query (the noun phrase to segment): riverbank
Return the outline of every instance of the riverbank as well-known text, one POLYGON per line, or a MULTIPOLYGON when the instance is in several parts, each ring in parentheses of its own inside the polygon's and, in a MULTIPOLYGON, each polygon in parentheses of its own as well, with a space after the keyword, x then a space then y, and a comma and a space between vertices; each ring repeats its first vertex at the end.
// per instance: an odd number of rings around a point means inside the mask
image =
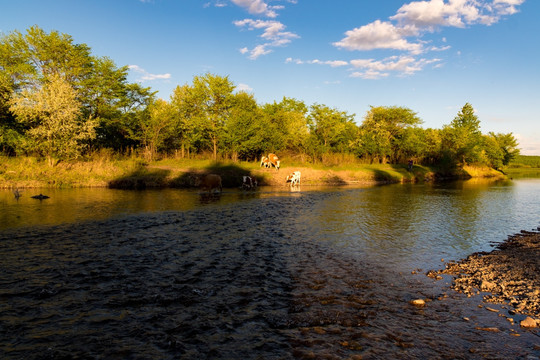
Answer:
POLYGON ((415 165, 410 172, 405 164, 346 164, 335 166, 325 166, 321 164, 310 164, 284 160, 280 170, 261 168, 258 162, 214 162, 209 160, 179 159, 170 159, 148 162, 138 158, 124 158, 118 159, 101 157, 86 161, 61 162, 51 167, 45 161, 29 157, 20 157, 14 158, 2 157, 0 163, 0 188, 57 188, 104 187, 134 189, 151 188, 185 188, 194 186, 194 177, 204 173, 215 173, 221 175, 224 187, 240 187, 242 176, 247 175, 257 178, 259 185, 286 186, 285 177, 293 171, 302 171, 302 185, 367 185, 431 181, 450 178, 459 179, 488 177, 493 178, 504 178, 503 174, 492 169, 481 167, 466 167, 451 173, 441 174, 435 169, 427 166, 415 165))
POLYGON ((458 262, 449 262, 444 270, 428 272, 428 276, 438 279, 443 275, 453 275, 452 288, 469 296, 481 295, 484 301, 488 303, 501 304, 508 310, 508 320, 513 321, 511 315, 520 314, 528 317, 520 324, 525 327, 540 327, 540 228, 535 231, 525 231, 509 237, 506 241, 500 244, 492 251, 475 253, 458 262))

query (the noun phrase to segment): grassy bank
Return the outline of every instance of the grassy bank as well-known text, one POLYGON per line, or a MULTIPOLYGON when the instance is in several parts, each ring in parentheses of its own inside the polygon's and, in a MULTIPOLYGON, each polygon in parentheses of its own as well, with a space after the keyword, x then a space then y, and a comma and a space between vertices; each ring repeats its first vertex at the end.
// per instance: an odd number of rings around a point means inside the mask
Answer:
POLYGON ((518 178, 533 177, 537 178, 540 177, 540 156, 536 156, 518 155, 512 161, 509 165, 505 172, 509 177, 514 178, 518 178))
MULTIPOLYGON (((302 171, 302 185, 342 185, 416 182, 437 180, 439 175, 436 169, 415 165, 410 173, 404 165, 380 164, 373 165, 348 163, 343 165, 325 166, 318 164, 295 163, 284 160, 280 170, 261 168, 258 162, 215 162, 208 160, 169 159, 147 162, 137 158, 123 158, 97 157, 89 161, 61 162, 54 166, 49 166, 46 161, 28 157, 20 157, 14 158, 0 157, 0 188, 87 187, 104 187, 141 189, 151 187, 192 187, 195 177, 205 173, 216 173, 222 175, 224 187, 237 187, 241 185, 242 175, 249 175, 255 177, 261 185, 284 186, 286 175, 293 171, 302 171)), ((467 167, 461 170, 445 176, 455 178, 488 177, 502 177, 502 173, 486 168, 467 167)))

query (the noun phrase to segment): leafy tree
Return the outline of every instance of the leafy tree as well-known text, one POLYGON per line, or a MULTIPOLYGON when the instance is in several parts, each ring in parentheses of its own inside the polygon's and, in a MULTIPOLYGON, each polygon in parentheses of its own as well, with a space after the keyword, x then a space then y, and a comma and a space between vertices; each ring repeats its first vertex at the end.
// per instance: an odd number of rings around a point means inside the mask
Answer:
POLYGON ((354 114, 350 115, 345 112, 330 108, 325 105, 313 104, 310 109, 310 113, 309 117, 311 125, 311 134, 314 135, 327 151, 344 152, 348 152, 356 134, 357 127, 354 121, 354 114))
POLYGON ((1 39, 2 54, 2 68, 13 76, 15 89, 31 87, 38 87, 52 75, 60 75, 67 83, 76 88, 80 86, 81 82, 90 75, 92 68, 92 60, 89 47, 84 44, 75 44, 71 36, 54 31, 47 33, 37 26, 31 26, 25 34, 15 31, 1 39))
POLYGON ((466 103, 461 110, 453 120, 450 125, 443 128, 443 148, 452 161, 463 164, 472 163, 481 161, 482 143, 482 135, 480 131, 480 122, 475 114, 472 105, 466 103))
POLYGON ((96 124, 92 119, 85 119, 81 117, 80 104, 77 99, 77 93, 67 81, 57 74, 53 74, 47 82, 39 89, 26 89, 12 98, 10 110, 16 115, 18 119, 29 126, 28 134, 31 149, 40 153, 49 159, 49 164, 53 166, 53 158, 64 159, 76 158, 81 155, 88 140, 92 139, 95 135, 94 129, 96 124))
POLYGON ((514 137, 512 133, 503 134, 499 133, 496 134, 491 132, 487 135, 495 140, 502 153, 502 157, 501 161, 503 166, 508 165, 515 157, 519 155, 520 151, 518 147, 518 140, 514 137))
POLYGON ((504 154, 497 141, 495 137, 490 135, 482 136, 482 151, 483 163, 495 169, 500 169, 503 165, 503 160, 504 154))
POLYGON ((140 125, 141 131, 140 137, 145 150, 146 155, 149 160, 154 160, 159 148, 161 147, 167 135, 167 129, 172 126, 174 118, 174 111, 172 106, 163 99, 157 99, 149 105, 145 114, 147 116, 142 116, 140 125))
POLYGON ((224 153, 230 152, 232 159, 236 161, 237 159, 248 160, 257 159, 264 152, 268 145, 270 136, 267 131, 268 127, 267 119, 263 116, 260 108, 252 95, 245 92, 239 92, 233 96, 232 103, 231 112, 225 127, 225 134, 223 144, 225 146, 224 153))
POLYGON ((411 110, 407 108, 394 106, 390 107, 371 107, 367 113, 361 126, 361 153, 367 154, 371 157, 377 158, 384 163, 389 158, 391 162, 398 161, 400 143, 403 139, 404 131, 407 127, 413 127, 422 123, 421 119, 411 110))
POLYGON ((305 151, 305 146, 309 136, 309 120, 306 115, 308 110, 304 102, 291 98, 283 97, 282 101, 278 103, 266 104, 262 108, 268 122, 268 127, 267 131, 270 136, 270 141, 268 151, 292 150, 299 152, 305 151))
POLYGON ((169 141, 176 150, 180 146, 181 153, 181 157, 184 158, 187 152, 189 157, 190 150, 197 141, 198 134, 196 130, 198 111, 198 107, 196 99, 194 95, 193 88, 186 84, 185 85, 176 87, 173 92, 170 98, 170 102, 174 112, 173 127, 171 132, 169 141))
POLYGON ((193 97, 193 110, 198 122, 199 130, 211 141, 213 152, 213 159, 217 160, 218 143, 223 135, 225 125, 230 114, 230 110, 232 105, 232 93, 235 87, 229 78, 208 73, 203 76, 198 76, 194 77, 191 93, 193 97))

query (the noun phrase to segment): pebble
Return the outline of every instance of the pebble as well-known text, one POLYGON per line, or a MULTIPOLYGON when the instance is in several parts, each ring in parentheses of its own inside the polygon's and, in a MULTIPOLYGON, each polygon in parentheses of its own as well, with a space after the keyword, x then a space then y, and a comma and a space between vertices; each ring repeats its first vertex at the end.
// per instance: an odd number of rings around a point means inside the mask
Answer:
POLYGON ((421 299, 413 299, 415 300, 411 300, 410 303, 411 304, 418 307, 422 307, 425 306, 425 300, 421 299))
POLYGON ((531 328, 536 328, 538 325, 537 320, 534 319, 530 317, 525 318, 527 319, 521 321, 520 324, 522 327, 531 328))

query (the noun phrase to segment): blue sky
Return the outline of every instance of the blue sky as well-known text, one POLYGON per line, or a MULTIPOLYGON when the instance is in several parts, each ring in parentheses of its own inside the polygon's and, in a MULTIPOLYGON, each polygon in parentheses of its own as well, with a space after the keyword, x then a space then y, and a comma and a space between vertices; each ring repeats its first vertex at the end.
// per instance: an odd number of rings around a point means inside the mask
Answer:
POLYGON ((0 0, 0 31, 5 34, 15 30, 23 31, 35 24, 48 31, 54 30, 71 35, 76 43, 87 43, 94 55, 111 57, 118 66, 130 65, 130 80, 159 91, 158 95, 167 100, 175 86, 192 82, 193 77, 208 72, 229 77, 239 90, 251 91, 260 104, 281 100, 284 95, 304 101, 308 105, 319 103, 356 115, 356 121, 360 123, 370 106, 403 106, 417 112, 425 128, 441 128, 450 122, 465 103, 472 103, 480 120, 482 132, 513 133, 519 140, 522 154, 540 155, 540 23, 540 0, 432 0, 428 1, 288 0, 0 0))

